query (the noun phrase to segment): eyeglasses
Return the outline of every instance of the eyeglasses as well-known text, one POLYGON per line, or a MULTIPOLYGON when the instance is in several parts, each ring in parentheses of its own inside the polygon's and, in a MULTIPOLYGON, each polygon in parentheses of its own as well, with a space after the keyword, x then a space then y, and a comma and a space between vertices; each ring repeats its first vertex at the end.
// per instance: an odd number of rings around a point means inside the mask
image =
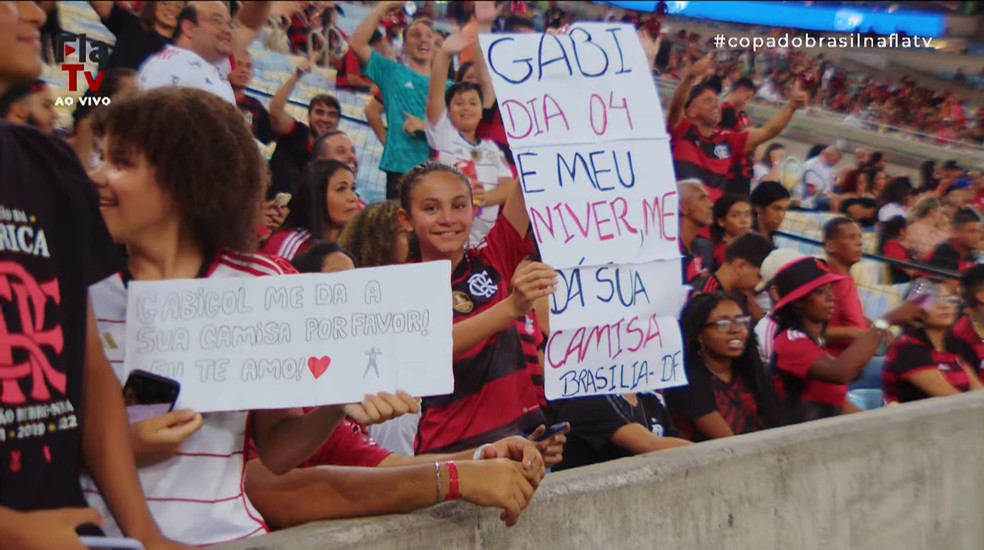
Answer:
POLYGON ((704 325, 704 328, 713 327, 720 332, 729 332, 733 327, 743 331, 748 331, 750 327, 752 318, 749 316, 742 316, 734 318, 722 318, 708 323, 704 325))

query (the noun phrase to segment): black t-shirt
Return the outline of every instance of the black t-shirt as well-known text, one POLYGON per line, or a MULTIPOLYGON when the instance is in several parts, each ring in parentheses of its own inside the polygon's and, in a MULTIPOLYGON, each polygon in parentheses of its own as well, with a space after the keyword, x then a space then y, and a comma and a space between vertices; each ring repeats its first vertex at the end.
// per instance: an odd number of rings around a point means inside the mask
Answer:
POLYGON ((290 132, 278 138, 276 148, 270 160, 270 166, 272 174, 272 182, 268 194, 268 198, 275 196, 278 192, 294 193, 296 182, 302 172, 313 156, 309 143, 310 130, 306 124, 296 121, 290 132))
POLYGON ((120 266, 116 250, 100 216, 97 195, 76 156, 65 144, 30 127, 0 121, 0 315, 0 505, 23 511, 70 506, 86 506, 79 483, 80 444, 82 419, 88 287, 117 271, 120 266))
POLYGON ((585 397, 556 402, 557 422, 568 422, 572 425, 564 449, 564 459, 552 469, 561 470, 583 466, 631 456, 630 452, 612 443, 611 439, 615 432, 624 426, 634 422, 643 426, 659 437, 680 437, 679 432, 673 425, 660 397, 652 393, 637 393, 638 404, 633 408, 621 395, 585 397))
POLYGON ((122 67, 138 69, 145 59, 163 49, 171 41, 153 29, 148 30, 144 29, 137 15, 126 9, 114 4, 108 18, 101 20, 107 28, 117 38, 108 62, 105 68, 122 67))
POLYGON ((696 427, 695 421, 708 414, 718 411, 735 435, 761 430, 765 426, 760 418, 756 399, 739 377, 734 375, 731 383, 727 383, 710 373, 700 359, 686 362, 688 385, 682 387, 670 388, 664 391, 667 404, 675 424, 686 437, 693 441, 702 441, 706 439, 696 427))
POLYGON ((274 130, 267 110, 259 100, 248 95, 244 95, 240 98, 237 98, 237 105, 252 133, 256 139, 265 144, 268 144, 278 137, 274 130))

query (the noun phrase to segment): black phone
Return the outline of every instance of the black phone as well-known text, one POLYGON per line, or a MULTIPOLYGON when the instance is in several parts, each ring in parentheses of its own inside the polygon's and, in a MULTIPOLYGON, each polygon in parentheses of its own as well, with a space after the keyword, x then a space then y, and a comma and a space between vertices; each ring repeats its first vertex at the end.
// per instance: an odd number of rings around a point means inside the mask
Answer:
POLYGON ((131 423, 143 420, 166 413, 172 410, 180 391, 180 383, 172 379, 138 369, 131 372, 127 379, 123 389, 125 403, 131 423))
POLYGON ((536 442, 542 442, 567 429, 571 425, 567 422, 561 422, 548 427, 545 432, 537 438, 536 442))

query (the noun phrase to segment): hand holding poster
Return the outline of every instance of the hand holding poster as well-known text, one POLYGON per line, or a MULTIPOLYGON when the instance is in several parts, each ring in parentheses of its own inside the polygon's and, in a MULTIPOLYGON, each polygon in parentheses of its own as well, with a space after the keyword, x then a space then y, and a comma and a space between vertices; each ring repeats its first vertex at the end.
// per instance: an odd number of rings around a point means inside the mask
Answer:
POLYGON ((551 300, 550 325, 552 330, 545 354, 545 388, 548 399, 611 393, 627 393, 685 384, 681 337, 676 319, 683 290, 679 257, 677 192, 665 124, 648 61, 633 27, 623 24, 579 23, 566 35, 482 35, 480 39, 523 190, 535 238, 544 261, 559 271, 559 286, 551 300))
POLYGON ((125 371, 140 369, 174 378, 182 385, 177 405, 202 412, 311 406, 360 402, 365 394, 402 389, 418 397, 452 392, 451 351, 450 262, 443 261, 327 274, 311 274, 270 277, 132 282, 128 294, 125 371))

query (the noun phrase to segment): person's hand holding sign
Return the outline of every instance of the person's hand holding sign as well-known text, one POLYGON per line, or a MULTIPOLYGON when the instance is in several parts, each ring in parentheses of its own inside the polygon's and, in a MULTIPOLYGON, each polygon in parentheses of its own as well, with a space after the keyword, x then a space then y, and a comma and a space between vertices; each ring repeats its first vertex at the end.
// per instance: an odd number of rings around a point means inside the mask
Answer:
POLYGON ((509 303, 515 308, 516 318, 524 315, 532 310, 537 299, 551 295, 556 291, 557 277, 557 272, 545 263, 525 261, 516 268, 510 287, 512 291, 508 299, 509 303))
POLYGON ((181 448, 184 441, 193 434, 200 430, 204 421, 202 415, 189 409, 183 409, 169 412, 165 414, 134 423, 130 425, 130 440, 138 466, 147 466, 159 463, 174 457, 181 448))
POLYGON ((365 426, 381 423, 401 416, 405 414, 419 412, 420 408, 418 399, 399 389, 395 395, 386 392, 382 392, 375 395, 366 395, 362 402, 343 406, 345 415, 365 426))

